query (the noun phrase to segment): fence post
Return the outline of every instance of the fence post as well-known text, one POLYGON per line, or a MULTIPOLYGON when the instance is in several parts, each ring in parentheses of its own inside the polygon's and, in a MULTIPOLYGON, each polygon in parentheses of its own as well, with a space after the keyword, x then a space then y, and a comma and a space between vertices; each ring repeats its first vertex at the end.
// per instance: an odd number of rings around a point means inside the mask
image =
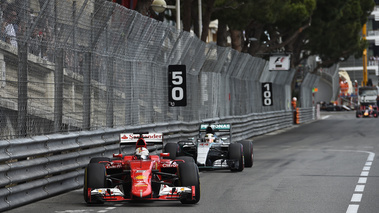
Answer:
POLYGON ((28 48, 27 42, 19 42, 18 47, 18 102, 18 116, 17 125, 18 133, 19 137, 23 137, 27 136, 27 108, 28 110, 27 103, 28 96, 27 93, 27 75, 28 71, 27 50, 27 46, 28 48))
POLYGON ((63 58, 64 52, 61 48, 56 51, 55 57, 55 63, 54 86, 54 90, 55 88, 54 95, 54 132, 60 132, 62 127, 63 107, 63 72, 64 56, 63 58))
POLYGON ((90 123, 91 117, 91 84, 90 86, 91 80, 91 71, 90 73, 91 65, 91 53, 89 52, 85 52, 84 55, 84 61, 83 66, 84 64, 83 75, 83 127, 82 125, 83 130, 88 130, 90 129, 91 121, 90 123))
POLYGON ((113 113, 114 115, 114 108, 113 110, 114 105, 113 88, 114 88, 113 84, 114 84, 113 80, 114 72, 114 64, 113 66, 114 58, 112 57, 108 57, 107 60, 108 60, 107 71, 106 85, 107 89, 106 94, 106 126, 112 128, 114 124, 113 113))

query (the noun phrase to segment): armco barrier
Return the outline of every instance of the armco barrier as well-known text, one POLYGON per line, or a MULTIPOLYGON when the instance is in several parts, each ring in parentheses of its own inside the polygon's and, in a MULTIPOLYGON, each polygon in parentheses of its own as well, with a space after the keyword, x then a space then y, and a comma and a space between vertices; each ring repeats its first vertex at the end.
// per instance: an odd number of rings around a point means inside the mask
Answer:
POLYGON ((315 120, 316 114, 316 112, 315 107, 311 107, 309 108, 299 108, 299 124, 307 122, 313 120, 315 120))
MULTIPOLYGON (((183 123, 183 122, 160 124, 154 124, 146 126, 130 127, 79 132, 39 136, 28 138, 13 140, 6 140, 0 141, 0 198, 0 211, 8 210, 25 204, 61 193, 82 187, 83 181, 84 168, 92 157, 99 156, 110 156, 118 151, 119 134, 123 132, 134 132, 139 131, 160 132, 164 133, 164 138, 165 142, 175 142, 197 136, 200 123, 207 122, 232 123, 232 141, 239 141, 291 126, 293 125, 293 116, 291 111, 276 111, 257 114, 253 114, 242 116, 238 116, 223 118, 217 118, 191 123, 183 123)), ((162 146, 153 146, 151 151, 159 152, 162 146)), ((132 146, 130 153, 135 149, 132 146)))

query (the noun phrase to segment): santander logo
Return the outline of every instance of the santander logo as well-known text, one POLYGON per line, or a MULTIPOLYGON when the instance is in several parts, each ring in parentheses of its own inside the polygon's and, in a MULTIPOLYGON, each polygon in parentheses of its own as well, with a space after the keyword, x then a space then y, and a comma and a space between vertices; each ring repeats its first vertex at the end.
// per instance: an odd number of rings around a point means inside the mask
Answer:
MULTIPOLYGON (((143 134, 142 137, 142 138, 155 139, 163 139, 163 134, 161 133, 151 133, 147 134, 143 134)), ((124 140, 130 140, 137 139, 141 137, 139 134, 121 134, 121 139, 124 140)))

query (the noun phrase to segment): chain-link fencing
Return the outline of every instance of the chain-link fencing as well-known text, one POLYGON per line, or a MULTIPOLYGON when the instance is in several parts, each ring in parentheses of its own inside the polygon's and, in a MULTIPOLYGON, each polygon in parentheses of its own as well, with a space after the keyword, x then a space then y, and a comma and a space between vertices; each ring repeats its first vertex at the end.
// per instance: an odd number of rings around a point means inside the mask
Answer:
POLYGON ((180 31, 165 23, 157 21, 109 1, 99 0, 62 1, 58 0, 30 0, 28 1, 15 1, 10 4, 2 3, 1 14, 2 27, 0 45, 0 130, 2 139, 9 139, 35 135, 135 125, 140 126, 153 123, 166 123, 176 121, 190 122, 209 118, 246 115, 256 113, 283 110, 290 110, 290 85, 295 71, 268 71, 268 64, 265 60, 210 43, 204 43, 192 33, 180 31), (167 67, 174 64, 186 64, 187 76, 187 107, 170 107, 167 100, 168 92, 167 67), (272 82, 274 105, 270 106, 262 106, 262 82, 272 82))

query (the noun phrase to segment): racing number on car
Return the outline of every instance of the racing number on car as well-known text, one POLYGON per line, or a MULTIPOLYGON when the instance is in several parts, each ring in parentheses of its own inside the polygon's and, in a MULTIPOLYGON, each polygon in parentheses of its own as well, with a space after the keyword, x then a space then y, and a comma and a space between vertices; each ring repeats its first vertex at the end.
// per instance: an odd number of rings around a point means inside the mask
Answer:
POLYGON ((169 106, 173 107, 176 106, 186 106, 187 104, 186 83, 186 66, 184 65, 169 65, 168 78, 168 85, 169 87, 168 91, 169 101, 169 106))
POLYGON ((273 105, 272 94, 272 83, 270 82, 264 82, 266 83, 262 83, 262 98, 263 106, 271 106, 273 105))

